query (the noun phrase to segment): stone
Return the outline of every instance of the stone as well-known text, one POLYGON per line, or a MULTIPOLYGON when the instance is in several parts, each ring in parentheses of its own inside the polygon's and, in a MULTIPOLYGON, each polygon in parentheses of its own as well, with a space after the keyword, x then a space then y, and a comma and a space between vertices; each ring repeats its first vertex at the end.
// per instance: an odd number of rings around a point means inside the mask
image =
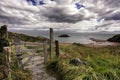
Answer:
POLYGON ((74 65, 77 66, 81 64, 85 65, 89 64, 87 62, 79 59, 80 58, 76 58, 71 60, 70 61, 69 63, 74 65))

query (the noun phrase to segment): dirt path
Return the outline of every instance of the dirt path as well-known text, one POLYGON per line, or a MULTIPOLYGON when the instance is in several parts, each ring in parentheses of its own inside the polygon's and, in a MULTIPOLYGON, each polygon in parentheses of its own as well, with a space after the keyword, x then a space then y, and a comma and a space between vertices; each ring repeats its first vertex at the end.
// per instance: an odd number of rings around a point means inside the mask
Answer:
POLYGON ((25 68, 31 70, 32 71, 33 79, 34 80, 55 80, 57 79, 47 73, 46 70, 44 63, 44 57, 41 56, 37 53, 30 51, 32 50, 29 51, 28 49, 28 51, 27 58, 26 56, 23 60, 23 64, 24 62, 26 64, 25 68))

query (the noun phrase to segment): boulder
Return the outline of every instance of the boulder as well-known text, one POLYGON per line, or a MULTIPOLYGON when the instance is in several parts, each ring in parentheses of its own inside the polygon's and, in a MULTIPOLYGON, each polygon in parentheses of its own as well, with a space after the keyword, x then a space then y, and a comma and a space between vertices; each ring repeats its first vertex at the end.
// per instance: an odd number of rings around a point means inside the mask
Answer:
POLYGON ((81 64, 85 65, 89 64, 87 62, 79 59, 80 58, 74 58, 76 59, 71 59, 69 63, 74 65, 77 66, 81 64))

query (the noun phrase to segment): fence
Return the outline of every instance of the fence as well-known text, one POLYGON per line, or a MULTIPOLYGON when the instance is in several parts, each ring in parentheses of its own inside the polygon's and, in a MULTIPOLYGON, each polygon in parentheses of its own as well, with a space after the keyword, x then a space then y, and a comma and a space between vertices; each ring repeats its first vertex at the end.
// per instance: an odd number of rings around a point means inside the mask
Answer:
POLYGON ((11 51, 10 47, 4 47, 3 51, 4 53, 4 61, 3 59, 4 63, 3 61, 4 65, 4 74, 7 79, 8 80, 12 79, 11 78, 11 65, 10 67, 11 63, 11 51))
MULTIPOLYGON (((51 55, 53 54, 54 42, 54 33, 52 28, 50 28, 50 60, 53 56, 51 55)), ((57 57, 59 57, 60 52, 59 51, 59 41, 57 40, 55 40, 55 52, 57 57)))
MULTIPOLYGON (((44 58, 45 56, 44 60, 45 64, 47 61, 46 57, 47 59, 46 55, 47 57, 46 53, 47 54, 46 44, 47 42, 45 39, 44 43, 32 42, 27 42, 19 41, 21 40, 17 37, 15 37, 14 44, 15 46, 17 59, 18 65, 20 69, 24 69, 23 65, 24 65, 22 62, 23 56, 22 52, 24 51, 24 52, 28 51, 26 49, 22 49, 22 46, 28 47, 26 46, 39 47, 43 47, 44 58)), ((28 58, 28 60, 29 60, 29 59, 28 58)))
MULTIPOLYGON (((22 63, 23 55, 21 53, 21 51, 26 51, 22 49, 21 50, 21 46, 38 46, 38 47, 42 46, 43 47, 44 61, 45 65, 48 61, 48 55, 50 58, 49 59, 50 61, 53 57, 53 52, 54 48, 53 50, 54 46, 54 33, 52 28, 50 28, 50 38, 49 43, 48 45, 48 41, 46 40, 43 41, 43 43, 34 42, 30 43, 32 42, 26 42, 20 41, 19 35, 18 37, 17 35, 14 39, 14 42, 16 54, 17 62, 20 69, 23 70, 24 69, 23 65, 25 64, 22 63), (48 53, 48 47, 47 49, 48 46, 49 45, 50 51, 48 53)), ((11 65, 10 67, 11 63, 11 51, 10 47, 4 47, 4 55, 5 63, 4 61, 5 65, 5 70, 4 68, 6 75, 6 76, 9 80, 11 77, 11 65)), ((59 53, 60 55, 59 50, 59 41, 57 40, 55 40, 55 45, 56 47, 55 48, 56 56, 59 57, 59 53)))

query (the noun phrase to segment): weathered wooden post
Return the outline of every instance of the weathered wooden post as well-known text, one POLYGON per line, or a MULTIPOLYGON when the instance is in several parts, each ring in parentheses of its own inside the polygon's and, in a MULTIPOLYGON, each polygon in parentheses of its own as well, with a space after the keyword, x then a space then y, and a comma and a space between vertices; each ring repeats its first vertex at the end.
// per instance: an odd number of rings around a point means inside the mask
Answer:
POLYGON ((22 70, 23 70, 22 57, 22 55, 20 51, 20 45, 16 45, 16 53, 18 64, 19 68, 22 70))
POLYGON ((43 44, 44 52, 44 63, 46 64, 48 60, 47 51, 47 40, 45 40, 43 44))
POLYGON ((8 39, 8 34, 7 29, 7 25, 3 25, 3 27, 2 25, 0 29, 1 37, 2 38, 8 39))
POLYGON ((14 41, 15 41, 16 54, 17 58, 18 65, 20 69, 23 69, 22 59, 22 55, 20 51, 20 47, 21 43, 19 38, 20 37, 16 36, 14 41))
POLYGON ((55 40, 56 50, 56 55, 58 58, 60 53, 59 50, 59 41, 57 40, 55 40))
POLYGON ((54 36, 53 30, 54 29, 50 28, 50 60, 52 58, 53 48, 54 36))
POLYGON ((7 78, 7 80, 11 80, 11 65, 10 67, 11 63, 11 48, 9 47, 5 47, 3 48, 4 54, 4 65, 5 63, 4 69, 4 73, 7 78))

